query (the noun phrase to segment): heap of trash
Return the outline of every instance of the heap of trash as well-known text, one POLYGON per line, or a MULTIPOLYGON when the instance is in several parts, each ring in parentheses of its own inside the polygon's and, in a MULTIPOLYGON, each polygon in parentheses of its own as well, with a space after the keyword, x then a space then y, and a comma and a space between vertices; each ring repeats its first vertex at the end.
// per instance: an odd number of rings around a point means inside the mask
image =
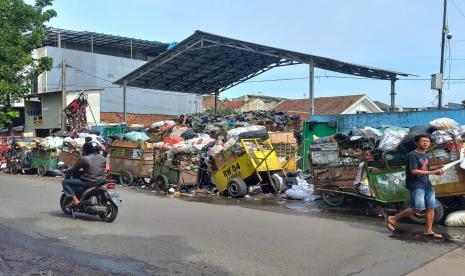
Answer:
MULTIPOLYGON (((381 129, 376 129, 371 127, 355 128, 348 133, 340 132, 334 135, 326 137, 317 137, 310 145, 311 152, 310 157, 314 170, 323 170, 330 166, 358 167, 361 172, 364 162, 370 167, 380 169, 400 167, 406 165, 406 154, 416 148, 414 141, 416 135, 421 134, 427 134, 431 136, 431 147, 428 153, 434 162, 448 162, 459 160, 465 136, 465 126, 461 126, 454 120, 447 118, 438 118, 425 125, 416 126, 409 128, 394 126, 385 126, 381 129)), ((354 182, 360 182, 363 177, 359 178, 354 182)), ((370 191, 365 191, 364 194, 370 195, 370 191)), ((360 183, 354 183, 355 186, 360 183)))
MULTIPOLYGON (((177 171, 204 172, 208 174, 217 171, 218 167, 225 165, 224 160, 233 156, 241 156, 247 151, 256 151, 258 146, 251 142, 245 141, 241 142, 241 139, 254 138, 265 140, 269 138, 269 131, 283 130, 292 131, 300 128, 300 118, 296 116, 290 116, 282 112, 257 111, 231 115, 223 115, 206 113, 187 116, 182 115, 176 118, 154 122, 147 131, 131 131, 121 135, 112 137, 118 140, 123 140, 138 143, 150 144, 150 147, 154 149, 154 165, 165 166, 179 170, 177 171)), ((301 179, 300 184, 293 188, 302 188, 307 195, 312 189, 306 181, 301 179)), ((206 184, 212 185, 210 177, 199 177, 198 182, 206 181, 210 183, 198 183, 199 185, 206 184)), ((298 199, 309 198, 308 196, 303 197, 298 199)))

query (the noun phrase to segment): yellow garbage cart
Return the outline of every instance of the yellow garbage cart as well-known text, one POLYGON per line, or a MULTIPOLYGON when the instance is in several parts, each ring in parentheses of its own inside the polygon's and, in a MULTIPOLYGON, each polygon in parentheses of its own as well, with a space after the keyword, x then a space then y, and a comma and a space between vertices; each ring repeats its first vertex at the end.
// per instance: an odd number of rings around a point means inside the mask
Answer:
POLYGON ((244 197, 248 191, 248 186, 259 185, 264 192, 280 192, 284 185, 282 177, 277 174, 285 175, 282 164, 279 159, 269 139, 257 138, 252 138, 248 139, 240 139, 240 144, 242 148, 240 155, 231 151, 226 151, 215 157, 215 163, 217 170, 213 172, 211 177, 212 183, 216 185, 220 193, 229 195, 234 198, 244 197))

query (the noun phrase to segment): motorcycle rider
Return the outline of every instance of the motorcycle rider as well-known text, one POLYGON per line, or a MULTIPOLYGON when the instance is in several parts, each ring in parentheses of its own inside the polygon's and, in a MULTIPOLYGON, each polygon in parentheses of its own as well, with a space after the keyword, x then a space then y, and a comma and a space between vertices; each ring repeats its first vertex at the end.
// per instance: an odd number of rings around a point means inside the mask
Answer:
POLYGON ((75 190, 80 190, 81 193, 86 189, 97 185, 105 180, 105 175, 106 159, 100 154, 101 146, 95 141, 87 141, 83 146, 82 155, 76 165, 63 171, 66 175, 78 173, 81 168, 82 172, 80 178, 64 179, 62 184, 65 195, 72 198, 71 205, 72 207, 79 205, 79 200, 76 195, 75 190))

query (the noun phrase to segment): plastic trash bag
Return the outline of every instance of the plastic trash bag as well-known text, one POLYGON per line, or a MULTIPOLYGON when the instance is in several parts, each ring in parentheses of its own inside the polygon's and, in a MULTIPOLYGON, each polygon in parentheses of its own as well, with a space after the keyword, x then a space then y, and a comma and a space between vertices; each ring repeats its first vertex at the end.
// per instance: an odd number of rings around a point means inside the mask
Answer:
POLYGON ((310 201, 314 199, 313 192, 313 185, 308 182, 302 177, 298 176, 297 178, 296 176, 297 185, 292 185, 291 189, 287 189, 285 193, 287 198, 291 199, 298 200, 310 201))
POLYGON ((446 217, 445 224, 447 226, 464 227, 465 225, 465 210, 461 210, 463 211, 458 211, 451 213, 446 217))
POLYGON ((149 138, 144 132, 139 132, 133 131, 125 134, 125 139, 133 142, 144 141, 144 142, 150 139, 149 138))
POLYGON ((357 139, 364 138, 378 140, 381 138, 382 134, 383 133, 379 130, 371 127, 365 127, 363 128, 354 128, 351 132, 351 140, 358 140, 354 137, 360 137, 357 139))
POLYGON ((59 137, 56 137, 50 136, 48 137, 47 137, 40 142, 40 146, 45 149, 53 149, 62 148, 63 146, 63 139, 59 137))
POLYGON ((451 134, 445 131, 439 130, 436 131, 431 134, 431 138, 436 144, 440 145, 453 140, 453 138, 451 134))
POLYGON ((405 128, 395 127, 386 127, 383 134, 379 145, 378 148, 385 151, 390 151, 395 150, 403 139, 407 136, 409 129, 405 128))
POLYGON ((172 128, 172 133, 171 131, 170 137, 178 137, 182 135, 182 133, 183 133, 188 130, 188 128, 183 126, 176 126, 172 128))
POLYGON ((423 134, 429 134, 431 135, 435 130, 435 128, 430 126, 431 125, 423 125, 419 126, 411 127, 407 135, 400 143, 397 149, 404 153, 407 153, 413 150, 415 150, 416 146, 414 142, 414 139, 416 135, 423 134))
POLYGON ((187 130, 181 134, 181 137, 185 140, 193 139, 193 138, 197 137, 197 134, 191 129, 189 129, 187 130))
POLYGON ((253 125, 252 126, 242 127, 236 128, 228 131, 227 134, 227 140, 232 139, 230 138, 235 138, 239 137, 240 134, 245 132, 260 131, 266 130, 266 128, 265 126, 253 125))
POLYGON ((461 127, 460 126, 455 120, 448 118, 439 118, 434 120, 429 123, 430 125, 431 126, 438 130, 448 131, 453 130, 457 130, 460 132, 461 127))

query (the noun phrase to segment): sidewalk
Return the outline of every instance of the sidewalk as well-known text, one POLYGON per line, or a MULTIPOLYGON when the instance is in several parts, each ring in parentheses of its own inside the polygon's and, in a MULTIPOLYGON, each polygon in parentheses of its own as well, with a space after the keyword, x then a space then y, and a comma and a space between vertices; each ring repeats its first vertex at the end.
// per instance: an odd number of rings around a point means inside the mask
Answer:
POLYGON ((437 259, 407 274, 407 276, 423 276, 432 275, 436 276, 439 275, 443 276, 456 275, 465 275, 465 269, 464 265, 465 259, 465 248, 461 247, 452 251, 437 259))

